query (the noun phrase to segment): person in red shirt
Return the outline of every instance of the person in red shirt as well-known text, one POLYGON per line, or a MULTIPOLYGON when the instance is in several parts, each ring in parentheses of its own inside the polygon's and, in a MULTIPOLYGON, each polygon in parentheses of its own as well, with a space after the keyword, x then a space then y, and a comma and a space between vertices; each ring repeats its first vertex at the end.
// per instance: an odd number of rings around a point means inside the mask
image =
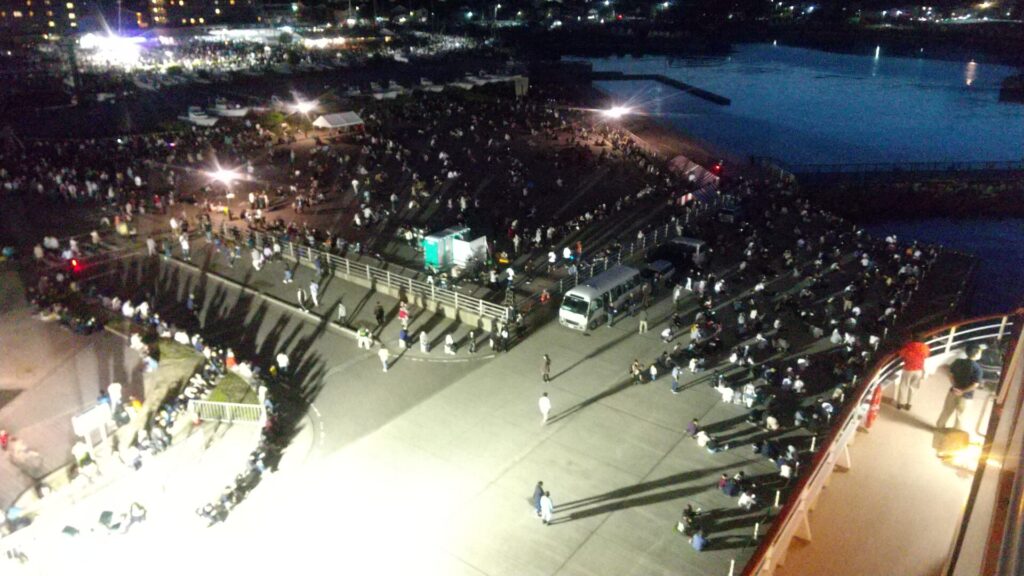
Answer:
POLYGON ((919 388, 924 372, 924 364, 930 353, 929 347, 920 335, 916 335, 899 350, 898 355, 904 362, 901 378, 898 385, 897 402, 897 409, 910 410, 913 391, 919 388))

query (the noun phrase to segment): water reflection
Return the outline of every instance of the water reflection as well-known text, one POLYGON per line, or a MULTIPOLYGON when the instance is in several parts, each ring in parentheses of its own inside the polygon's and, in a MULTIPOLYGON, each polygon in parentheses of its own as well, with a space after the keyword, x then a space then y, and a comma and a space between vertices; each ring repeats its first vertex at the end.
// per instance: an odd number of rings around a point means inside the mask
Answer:
POLYGON ((658 57, 625 60, 593 59, 595 70, 616 69, 639 74, 661 73, 731 99, 731 106, 720 106, 664 86, 659 92, 652 83, 609 82, 598 85, 621 99, 642 99, 646 102, 633 102, 700 139, 737 155, 774 156, 792 164, 847 162, 991 161, 1024 157, 1024 107, 998 103, 999 83, 1016 70, 1005 66, 892 56, 875 61, 872 49, 859 56, 772 45, 770 41, 762 45, 741 45, 728 57, 679 58, 674 63, 658 57))

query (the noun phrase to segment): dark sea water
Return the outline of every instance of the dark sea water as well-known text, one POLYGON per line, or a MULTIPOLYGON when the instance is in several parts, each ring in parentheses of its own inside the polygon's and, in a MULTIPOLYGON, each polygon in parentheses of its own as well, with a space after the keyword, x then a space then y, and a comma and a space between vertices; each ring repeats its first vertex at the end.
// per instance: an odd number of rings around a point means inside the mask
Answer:
POLYGON ((731 106, 720 106, 653 82, 601 82, 598 87, 690 134, 737 155, 773 156, 789 164, 1017 160, 1024 158, 1024 105, 998 102, 1000 82, 1016 70, 1002 65, 885 56, 841 54, 766 44, 740 45, 730 56, 674 59, 663 57, 591 59, 594 69, 665 75, 732 99, 731 106))
POLYGON ((922 220, 882 222, 866 226, 868 232, 877 235, 895 234, 901 239, 917 239, 924 242, 940 244, 976 256, 979 260, 975 278, 976 286, 970 300, 970 311, 976 314, 985 314, 1005 312, 1024 305, 1024 219, 982 220, 926 219, 922 220))
MULTIPOLYGON (((591 59, 594 69, 665 75, 730 98, 731 106, 719 106, 654 82, 601 82, 599 88, 632 105, 732 156, 773 156, 788 164, 1016 160, 1024 159, 1024 106, 998 102, 999 83, 1016 70, 995 64, 889 57, 882 48, 878 59, 873 54, 853 55, 763 44, 741 45, 729 56, 676 59, 663 57, 591 59)), ((972 312, 985 313, 1009 310, 1024 302, 1024 220, 974 220, 930 219, 926 220, 878 223, 867 228, 874 233, 941 244, 979 257, 976 289, 969 302, 972 312)))

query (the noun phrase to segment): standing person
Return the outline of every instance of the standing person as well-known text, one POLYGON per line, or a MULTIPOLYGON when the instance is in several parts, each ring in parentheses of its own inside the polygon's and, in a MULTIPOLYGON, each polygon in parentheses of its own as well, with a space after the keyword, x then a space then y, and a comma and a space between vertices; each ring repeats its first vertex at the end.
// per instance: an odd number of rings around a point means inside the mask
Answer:
POLYGON ((542 381, 546 383, 550 381, 551 360, 548 354, 544 354, 542 360, 542 381))
POLYGON ((407 305, 405 302, 401 302, 398 313, 398 317, 401 323, 402 329, 408 329, 409 325, 409 318, 410 318, 407 305))
POLYGON ((421 330, 419 337, 420 349, 423 354, 429 353, 429 341, 428 337, 427 330, 423 329, 425 330, 421 330))
POLYGON ((640 313, 639 330, 639 334, 643 334, 648 331, 648 314, 646 309, 642 309, 640 313))
POLYGON ((381 362, 384 374, 388 372, 388 366, 390 357, 390 353, 387 347, 382 345, 378 353, 378 356, 381 362))
POLYGON ((898 384, 897 409, 910 410, 911 406, 913 390, 918 389, 923 378, 925 361, 930 355, 930 348, 919 335, 915 336, 899 350, 898 355, 904 362, 902 374, 898 384))
POLYGON ((975 344, 969 344, 966 348, 967 357, 956 360, 949 366, 952 377, 952 385, 947 395, 936 425, 940 429, 945 428, 950 415, 954 415, 954 428, 960 429, 960 419, 966 408, 966 401, 973 398, 973 393, 981 384, 983 373, 981 368, 977 361, 981 356, 981 348, 975 344))
POLYGON ((638 359, 634 359, 629 369, 629 372, 632 377, 634 384, 642 384, 642 377, 643 367, 638 359))
POLYGON ((445 354, 452 355, 456 354, 454 337, 452 333, 449 333, 445 335, 444 348, 445 354))
POLYGON ((681 375, 682 371, 680 367, 673 363, 671 373, 672 382, 671 391, 674 395, 679 393, 679 379, 681 375))
POLYGON ((287 370, 290 362, 289 358, 285 352, 281 350, 276 356, 276 362, 278 366, 279 373, 284 374, 287 370))
POLYGON ((545 391, 539 399, 538 404, 542 417, 542 425, 546 424, 548 420, 549 414, 551 410, 551 401, 548 395, 545 391))
POLYGON ((652 362, 652 363, 649 367, 649 373, 650 381, 652 382, 656 381, 658 374, 657 366, 656 362, 652 362))
POLYGON ((543 483, 542 481, 538 481, 535 487, 532 500, 537 517, 541 517, 542 512, 541 501, 544 494, 543 483))
POLYGON ((311 281, 309 286, 310 298, 314 308, 318 308, 319 304, 318 298, 319 294, 319 285, 317 280, 311 281))
POLYGON ((467 337, 468 339, 468 350, 470 354, 476 353, 477 345, 475 331, 471 330, 470 331, 467 337))
POLYGON ((337 309, 337 322, 341 325, 347 325, 347 309, 343 302, 339 301, 337 309))
POLYGON ((554 504, 549 491, 545 491, 540 500, 542 524, 549 525, 552 520, 554 504))
POLYGON ((151 236, 147 238, 146 242, 147 252, 148 256, 151 257, 155 256, 157 252, 157 248, 155 240, 151 236))
POLYGON ((374 309, 374 315, 377 325, 378 330, 382 328, 384 323, 385 317, 385 313, 383 308, 379 302, 377 302, 374 309))

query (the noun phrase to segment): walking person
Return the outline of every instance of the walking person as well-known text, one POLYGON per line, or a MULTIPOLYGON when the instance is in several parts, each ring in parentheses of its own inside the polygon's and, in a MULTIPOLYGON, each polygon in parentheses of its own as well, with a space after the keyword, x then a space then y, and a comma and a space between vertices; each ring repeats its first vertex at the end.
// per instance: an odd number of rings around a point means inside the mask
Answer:
POLYGON ((309 286, 310 298, 314 308, 318 308, 319 304, 318 298, 319 294, 319 285, 317 280, 311 281, 309 286))
POLYGON ((539 399, 538 404, 542 416, 542 420, 541 424, 545 425, 548 420, 551 409, 551 401, 548 395, 548 393, 544 392, 539 399))
POLYGON ((678 365, 674 364, 672 366, 671 374, 672 382, 671 391, 674 395, 679 393, 679 379, 682 372, 681 368, 678 365))
POLYGON ((977 361, 981 356, 982 349, 977 344, 969 344, 966 348, 967 357, 956 360, 950 366, 950 372, 952 376, 952 385, 948 392, 942 409, 936 424, 937 428, 941 429, 945 428, 950 416, 954 415, 954 428, 960 429, 960 420, 966 408, 967 400, 972 399, 974 392, 981 384, 983 373, 981 368, 977 361))
POLYGON ((549 525, 552 521, 554 505, 549 491, 545 491, 540 500, 541 512, 541 517, 543 525, 549 525))
POLYGON ((297 292, 297 301, 298 305, 303 312, 308 312, 307 302, 307 298, 304 290, 300 288, 297 292))
POLYGON ((378 353, 378 356, 380 360, 382 365, 382 369, 384 373, 388 372, 389 361, 390 357, 390 353, 387 347, 382 345, 378 353))
POLYGON ((430 352, 429 340, 427 330, 423 329, 420 333, 419 337, 419 341, 421 353, 426 354, 430 352))
POLYGON ((544 354, 542 361, 542 381, 546 383, 550 381, 551 360, 548 354, 544 354))
POLYGON ((151 257, 155 256, 157 252, 157 248, 155 240, 151 236, 147 238, 146 242, 147 252, 148 256, 151 257))
POLYGON ((347 325, 347 309, 343 302, 339 301, 337 307, 337 322, 343 326, 347 325))
POLYGON ((897 409, 910 410, 914 390, 918 389, 923 378, 925 361, 930 355, 930 349, 920 336, 916 335, 899 350, 898 354, 904 363, 901 377, 898 384, 897 403, 897 409))
POLYGON ((374 309, 374 317, 376 321, 377 325, 377 329, 379 330, 383 327, 385 318, 385 313, 383 308, 379 302, 377 302, 374 309))
POLYGON ((640 313, 639 328, 639 334, 643 334, 648 331, 648 314, 646 309, 642 309, 640 313))
POLYGON ((541 517, 542 513, 541 500, 544 495, 543 483, 542 481, 538 481, 535 487, 532 500, 535 511, 537 516, 541 517))

